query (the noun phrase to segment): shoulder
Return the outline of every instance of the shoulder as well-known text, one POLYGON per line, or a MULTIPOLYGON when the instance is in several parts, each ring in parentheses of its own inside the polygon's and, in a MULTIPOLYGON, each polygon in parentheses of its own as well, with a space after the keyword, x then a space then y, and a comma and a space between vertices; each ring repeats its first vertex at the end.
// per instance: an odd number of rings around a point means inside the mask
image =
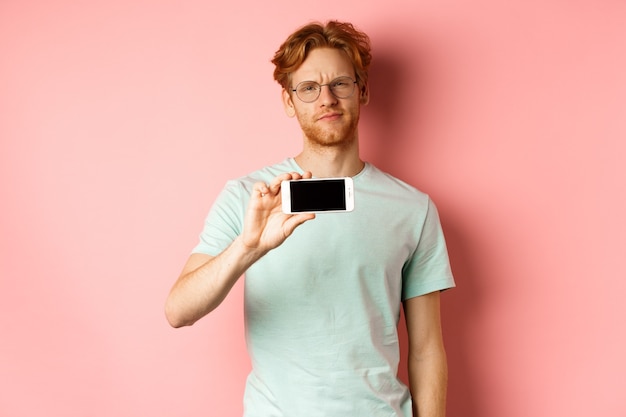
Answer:
POLYGON ((356 181, 359 187, 382 196, 387 196, 396 199, 426 204, 430 201, 429 195, 410 184, 384 171, 373 165, 368 163, 365 169, 356 181))
POLYGON ((257 182, 264 182, 268 183, 279 175, 286 172, 299 171, 299 167, 295 166, 292 158, 288 158, 280 162, 266 166, 251 172, 238 178, 232 179, 228 181, 227 186, 236 186, 251 189, 253 184, 257 182))

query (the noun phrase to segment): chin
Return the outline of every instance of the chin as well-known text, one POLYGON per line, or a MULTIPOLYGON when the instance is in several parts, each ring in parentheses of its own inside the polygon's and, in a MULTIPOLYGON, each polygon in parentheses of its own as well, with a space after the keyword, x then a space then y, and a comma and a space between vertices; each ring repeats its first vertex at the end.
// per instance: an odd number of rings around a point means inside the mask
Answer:
POLYGON ((307 137, 308 141, 321 147, 330 148, 337 148, 346 147, 351 144, 355 142, 355 138, 353 136, 345 137, 318 137, 314 136, 312 137, 307 137))
POLYGON ((352 144, 356 141, 356 129, 347 128, 337 132, 323 132, 316 129, 309 129, 303 130, 306 138, 311 143, 323 147, 345 147, 352 144))

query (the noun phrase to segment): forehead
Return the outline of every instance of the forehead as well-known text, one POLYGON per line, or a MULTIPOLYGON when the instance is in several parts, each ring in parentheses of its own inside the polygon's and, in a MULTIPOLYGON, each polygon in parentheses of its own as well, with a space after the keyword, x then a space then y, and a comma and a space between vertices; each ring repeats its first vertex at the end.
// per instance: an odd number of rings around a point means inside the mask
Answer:
POLYGON ((316 48, 309 52, 308 56, 299 68, 291 74, 294 85, 299 82, 308 80, 326 82, 341 76, 349 76, 354 77, 354 70, 352 62, 346 53, 340 49, 332 48, 316 48))

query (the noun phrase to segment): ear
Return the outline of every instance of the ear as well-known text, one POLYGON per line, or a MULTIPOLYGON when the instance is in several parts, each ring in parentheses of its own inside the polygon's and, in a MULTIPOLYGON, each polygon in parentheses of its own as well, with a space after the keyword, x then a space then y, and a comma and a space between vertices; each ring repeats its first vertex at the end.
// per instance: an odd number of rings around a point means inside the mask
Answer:
POLYGON ((365 106, 369 103, 370 95, 369 89, 369 85, 366 84, 366 85, 361 88, 360 93, 360 101, 361 105, 365 106))
POLYGON ((285 89, 283 89, 282 92, 282 99, 285 112, 286 113, 288 117, 294 117, 296 113, 295 110, 294 104, 292 99, 292 95, 285 89))

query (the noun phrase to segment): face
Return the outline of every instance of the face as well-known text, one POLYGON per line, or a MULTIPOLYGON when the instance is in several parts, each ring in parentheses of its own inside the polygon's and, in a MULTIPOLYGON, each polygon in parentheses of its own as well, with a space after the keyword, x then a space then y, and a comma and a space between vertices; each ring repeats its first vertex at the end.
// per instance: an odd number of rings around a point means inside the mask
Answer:
MULTIPOLYGON (((283 101, 286 112, 290 117, 297 117, 305 138, 310 144, 319 146, 328 147, 346 146, 357 140, 357 129, 360 111, 360 103, 367 100, 366 94, 362 94, 357 84, 353 95, 347 98, 339 99, 332 94, 327 86, 322 87, 320 95, 313 103, 302 102, 292 91, 283 91, 283 101)), ((356 79, 352 63, 348 57, 343 51, 333 48, 318 48, 311 51, 303 63, 292 75, 292 88, 304 81, 314 81, 320 84, 326 84, 339 77, 344 76, 356 79)))

